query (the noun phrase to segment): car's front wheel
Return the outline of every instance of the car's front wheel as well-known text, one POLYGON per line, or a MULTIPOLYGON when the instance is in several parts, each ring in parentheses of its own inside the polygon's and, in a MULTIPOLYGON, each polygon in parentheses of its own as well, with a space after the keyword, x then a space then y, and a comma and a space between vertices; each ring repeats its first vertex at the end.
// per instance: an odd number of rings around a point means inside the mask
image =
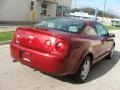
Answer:
POLYGON ((79 83, 84 83, 87 78, 88 74, 90 70, 91 64, 91 58, 88 56, 86 56, 83 63, 82 64, 78 72, 76 73, 74 78, 76 82, 77 81, 79 83))
POLYGON ((114 45, 111 49, 111 50, 108 56, 107 55, 107 59, 112 59, 114 53, 114 49, 115 47, 114 45))

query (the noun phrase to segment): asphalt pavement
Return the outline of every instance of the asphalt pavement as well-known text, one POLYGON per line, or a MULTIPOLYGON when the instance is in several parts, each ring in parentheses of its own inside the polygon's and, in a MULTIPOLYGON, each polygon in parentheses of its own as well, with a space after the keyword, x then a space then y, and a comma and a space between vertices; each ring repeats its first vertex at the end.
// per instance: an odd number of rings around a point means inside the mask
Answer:
POLYGON ((78 84, 73 81, 70 77, 55 77, 41 73, 40 71, 36 71, 33 69, 29 67, 23 65, 18 62, 17 63, 13 63, 11 58, 9 45, 0 46, 0 90, 120 90, 120 31, 112 31, 114 32, 116 36, 115 40, 116 42, 116 46, 114 54, 114 56, 111 60, 107 60, 105 59, 93 66, 90 72, 86 83, 82 84, 78 84))

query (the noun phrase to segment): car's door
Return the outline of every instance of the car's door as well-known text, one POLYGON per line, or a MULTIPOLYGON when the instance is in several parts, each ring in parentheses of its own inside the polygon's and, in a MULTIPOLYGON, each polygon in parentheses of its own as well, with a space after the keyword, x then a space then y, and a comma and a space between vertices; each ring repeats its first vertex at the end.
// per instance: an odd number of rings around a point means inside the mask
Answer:
POLYGON ((107 53, 109 50, 110 52, 110 50, 112 46, 110 45, 112 45, 110 39, 109 38, 109 34, 105 27, 101 24, 100 23, 96 23, 95 26, 96 30, 98 34, 98 38, 100 39, 102 46, 101 44, 101 48, 102 50, 101 55, 107 53))
POLYGON ((99 39, 97 32, 95 29, 97 29, 93 26, 95 25, 91 26, 85 31, 87 36, 88 36, 89 40, 91 44, 91 51, 94 56, 94 59, 96 59, 101 55, 102 51, 101 45, 102 45, 100 40, 99 39))

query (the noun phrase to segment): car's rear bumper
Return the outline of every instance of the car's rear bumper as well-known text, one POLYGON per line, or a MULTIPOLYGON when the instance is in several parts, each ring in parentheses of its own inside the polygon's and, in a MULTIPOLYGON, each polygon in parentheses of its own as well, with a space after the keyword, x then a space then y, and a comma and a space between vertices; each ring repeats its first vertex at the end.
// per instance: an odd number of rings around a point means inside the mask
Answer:
POLYGON ((26 48, 26 47, 21 46, 14 43, 11 43, 11 48, 10 46, 11 52, 11 54, 14 59, 22 63, 23 64, 28 66, 34 68, 43 72, 45 72, 49 74, 50 74, 57 76, 66 75, 70 72, 67 72, 66 68, 67 68, 66 62, 63 57, 54 55, 51 55, 46 53, 42 53, 38 51, 26 48), (30 61, 28 61, 24 60, 21 56, 21 52, 24 52, 22 51, 29 52, 31 54, 30 61))

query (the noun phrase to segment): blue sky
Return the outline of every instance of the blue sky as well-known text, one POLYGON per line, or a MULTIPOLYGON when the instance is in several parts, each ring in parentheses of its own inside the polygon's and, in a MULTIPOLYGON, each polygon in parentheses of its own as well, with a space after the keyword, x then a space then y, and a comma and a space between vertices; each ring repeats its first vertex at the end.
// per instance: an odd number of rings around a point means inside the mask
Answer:
MULTIPOLYGON (((72 8, 77 7, 77 8, 86 7, 90 7, 97 8, 101 10, 104 10, 104 4, 105 0, 72 0, 72 8), (76 2, 76 3, 75 4, 75 2, 76 2)), ((106 2, 106 11, 116 14, 120 16, 120 0, 106 0, 107 4, 106 2)))

